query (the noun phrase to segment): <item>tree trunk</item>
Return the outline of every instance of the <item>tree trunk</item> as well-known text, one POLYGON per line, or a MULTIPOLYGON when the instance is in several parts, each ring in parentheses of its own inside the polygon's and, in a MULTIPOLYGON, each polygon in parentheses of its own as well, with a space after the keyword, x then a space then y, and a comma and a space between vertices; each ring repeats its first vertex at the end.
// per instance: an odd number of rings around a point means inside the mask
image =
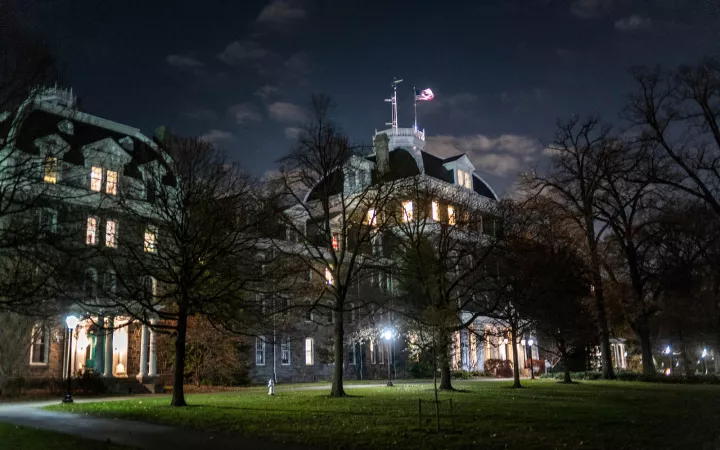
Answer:
POLYGON ((568 362, 568 356, 567 347, 564 341, 558 342, 561 355, 561 359, 563 364, 564 372, 563 383, 572 383, 570 372, 570 368, 568 362))
POLYGON ((516 343, 518 342, 518 327, 514 320, 511 326, 511 337, 513 357, 513 377, 514 381, 513 384, 513 388, 521 388, 523 387, 520 382, 519 364, 517 347, 516 343))
POLYGON ((642 354, 643 374, 649 375, 653 375, 656 373, 652 353, 652 347, 649 328, 646 319, 643 317, 636 322, 636 332, 640 341, 642 354))
POLYGON ((334 333, 334 363, 332 380, 331 395, 333 397, 342 397, 346 396, 343 383, 343 366, 344 348, 343 344, 344 338, 344 316, 342 313, 342 307, 338 308, 340 312, 335 314, 334 333))
POLYGON ((602 375, 603 379, 615 379, 614 369, 613 371, 611 349, 609 341, 610 336, 604 297, 603 285, 600 264, 600 258, 598 252, 594 229, 592 210, 590 206, 590 212, 585 214, 586 228, 586 236, 590 253, 596 312, 601 341, 602 365, 602 375))
POLYGON ((175 343, 175 359, 174 368, 173 391, 171 406, 181 407, 187 405, 184 396, 184 374, 186 358, 186 345, 187 323, 186 307, 180 306, 179 315, 177 325, 177 333, 175 343))
POLYGON ((450 347, 448 340, 448 332, 441 332, 439 343, 438 354, 440 358, 440 370, 441 374, 440 387, 441 390, 453 390, 450 366, 450 359, 449 355, 450 347))

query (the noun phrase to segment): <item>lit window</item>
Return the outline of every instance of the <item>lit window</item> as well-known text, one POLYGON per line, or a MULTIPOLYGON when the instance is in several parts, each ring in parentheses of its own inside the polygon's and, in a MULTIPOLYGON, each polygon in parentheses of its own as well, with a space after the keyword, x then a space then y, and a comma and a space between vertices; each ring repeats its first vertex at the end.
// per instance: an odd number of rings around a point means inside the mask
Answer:
POLYGON ((334 250, 338 250, 339 248, 339 235, 337 232, 333 232, 332 235, 332 247, 334 250))
POLYGON ((314 363, 314 339, 309 337, 305 339, 305 361, 306 365, 313 365, 314 363))
POLYGON ((471 176, 470 172, 458 169, 457 172, 457 183, 461 186, 468 188, 472 188, 471 180, 471 176))
POLYGON ((291 361, 291 349, 290 338, 288 337, 282 341, 281 346, 281 365, 290 365, 291 361))
POLYGON ((265 340, 262 336, 256 338, 256 347, 255 345, 256 353, 256 365, 260 366, 265 365, 265 340))
POLYGON ((384 364, 386 359, 385 352, 385 347, 381 342, 377 347, 377 360, 379 364, 384 364))
POLYGON ((375 349, 374 340, 370 340, 369 347, 371 364, 376 364, 377 362, 377 357, 375 349))
POLYGON ((93 166, 91 169, 91 185, 90 187, 92 191, 100 192, 102 188, 102 182, 103 170, 101 167, 97 167, 93 166))
POLYGON ((57 181, 57 157, 53 156, 46 156, 44 163, 44 178, 43 178, 45 182, 55 184, 57 181))
POLYGON ((332 285, 333 283, 333 276, 331 271, 329 270, 331 269, 326 268, 325 271, 325 275, 326 281, 328 285, 332 285))
POLYGON ((453 206, 448 206, 448 222, 450 225, 454 225, 456 222, 455 215, 455 211, 453 206))
POLYGON ((374 209, 369 209, 367 213, 367 221, 369 225, 375 225, 376 221, 376 210, 374 209))
POLYGON ((150 253, 156 253, 156 239, 157 229, 153 227, 146 228, 144 235, 144 251, 150 253))
POLYGON ((117 193, 118 173, 115 171, 107 170, 106 175, 106 194, 116 195, 117 193))
POLYGON ((402 203, 403 222, 408 222, 413 220, 413 202, 411 201, 406 201, 402 203))
POLYGON ((107 220, 105 230, 105 244, 107 247, 116 248, 117 246, 117 222, 114 220, 107 220))
POLYGON ((465 172, 465 184, 464 184, 466 188, 471 189, 472 187, 471 175, 469 172, 465 172))
POLYGON ((432 219, 436 221, 439 221, 440 214, 439 213, 439 206, 438 202, 434 201, 433 200, 431 205, 432 211, 432 219))
POLYGON ((48 341, 48 330, 43 327, 34 327, 32 331, 32 342, 30 350, 30 363, 34 365, 44 365, 48 363, 49 344, 48 341))
POLYGON ((97 217, 88 217, 87 221, 86 240, 86 245, 97 245, 97 217))

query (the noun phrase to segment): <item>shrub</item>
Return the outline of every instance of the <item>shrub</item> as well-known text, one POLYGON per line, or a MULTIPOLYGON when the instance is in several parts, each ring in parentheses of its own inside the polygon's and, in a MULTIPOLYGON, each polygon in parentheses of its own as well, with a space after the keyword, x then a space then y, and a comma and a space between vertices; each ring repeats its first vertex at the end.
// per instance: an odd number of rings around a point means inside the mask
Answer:
POLYGON ((451 373, 452 378, 455 379, 468 379, 472 378, 472 374, 471 373, 466 371, 456 370, 451 373))
POLYGON ((485 371, 493 375, 491 376, 505 378, 513 377, 513 367, 512 362, 508 360, 493 359, 489 359, 485 361, 485 371))
POLYGON ((101 394, 106 393, 107 387, 103 381, 102 376, 97 372, 87 370, 78 372, 78 373, 74 381, 74 389, 77 393, 89 395, 90 394, 101 394))

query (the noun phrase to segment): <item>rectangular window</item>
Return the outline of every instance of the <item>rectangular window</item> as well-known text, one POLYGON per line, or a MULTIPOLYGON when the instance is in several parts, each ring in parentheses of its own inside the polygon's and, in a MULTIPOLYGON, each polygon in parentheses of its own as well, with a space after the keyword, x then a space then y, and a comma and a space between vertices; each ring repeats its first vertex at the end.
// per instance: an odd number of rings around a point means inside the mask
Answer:
POLYGON ((431 205, 432 211, 432 219, 436 221, 439 221, 440 219, 439 206, 438 202, 434 201, 433 200, 431 205))
POLYGON ((113 294, 116 292, 117 278, 115 271, 109 271, 105 273, 104 288, 105 291, 113 294))
POLYGON ((117 222, 114 220, 107 220, 105 230, 105 246, 112 248, 117 248, 117 222))
POLYGON ((144 234, 144 251, 150 253, 156 253, 156 241, 157 229, 154 227, 148 227, 144 234))
POLYGON ((367 220, 368 224, 372 226, 376 224, 376 210, 371 208, 372 209, 368 209, 367 216, 367 220))
POLYGON ((43 233, 55 234, 57 231, 57 218, 58 214, 56 210, 48 208, 40 209, 40 232, 43 233))
POLYGON ((332 247, 334 250, 338 250, 339 248, 339 233, 335 232, 333 232, 332 235, 332 247))
POLYGON ((455 213, 454 207, 449 205, 448 208, 448 223, 451 225, 455 225, 456 222, 455 213))
POLYGON ((32 343, 30 351, 30 363, 34 365, 44 365, 48 363, 49 344, 48 341, 48 330, 44 327, 33 327, 32 336, 32 343))
POLYGON ((103 168, 94 166, 91 169, 91 180, 90 187, 92 191, 101 192, 102 186, 103 168))
POLYGON ((256 365, 261 366, 265 365, 265 338, 261 336, 256 338, 256 347, 255 345, 256 353, 256 365))
POLYGON ((314 365, 314 339, 309 337, 305 339, 305 361, 306 365, 314 365))
POLYGON ((333 276, 331 271, 329 270, 331 269, 326 268, 325 271, 325 278, 328 285, 332 285, 333 283, 333 276))
POLYGON ((470 172, 458 169, 457 172, 457 181, 458 185, 471 189, 472 187, 471 173, 470 172))
POLYGON ((381 365, 385 363, 386 356, 385 355, 385 346, 386 344, 381 341, 380 340, 378 347, 378 361, 381 365))
POLYGON ((370 354, 370 360, 371 364, 376 364, 377 362, 377 357, 376 353, 374 340, 370 340, 369 346, 370 354))
POLYGON ((53 156, 46 156, 44 163, 44 176, 43 178, 45 182, 53 184, 57 183, 57 172, 58 166, 57 161, 57 157, 53 156))
POLYGON ((97 245, 97 218, 92 216, 87 218, 86 242, 87 245, 97 245))
POLYGON ((281 365, 291 365, 291 349, 290 338, 288 337, 282 341, 281 346, 281 365))
POLYGON ((403 213, 402 221, 405 222, 409 222, 413 220, 413 202, 411 201, 406 201, 402 203, 402 215, 403 213))
POLYGON ((106 172, 106 194, 117 195, 118 173, 119 172, 108 170, 106 172))
POLYGON ((356 352, 356 344, 352 343, 350 347, 349 358, 349 364, 352 365, 356 365, 356 361, 357 357, 356 352))

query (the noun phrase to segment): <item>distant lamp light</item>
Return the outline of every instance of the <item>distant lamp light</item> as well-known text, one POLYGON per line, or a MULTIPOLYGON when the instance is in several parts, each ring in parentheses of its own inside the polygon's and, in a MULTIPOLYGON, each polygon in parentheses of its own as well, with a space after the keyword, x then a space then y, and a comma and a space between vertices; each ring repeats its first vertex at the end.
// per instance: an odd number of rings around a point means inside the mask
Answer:
POLYGON ((707 356, 707 349, 703 349, 701 357, 704 358, 707 356))
POLYGON ((385 330, 382 335, 384 339, 389 340, 392 338, 392 332, 389 330, 385 330))
POLYGON ((507 338, 504 338, 503 341, 504 344, 508 344, 508 342, 509 342, 507 338))
POLYGON ((528 342, 529 345, 532 346, 534 345, 534 341, 533 339, 529 339, 528 342))
POLYGON ((664 351, 664 354, 670 354, 671 350, 670 346, 667 346, 664 351))
POLYGON ((66 324, 68 329, 73 330, 77 327, 79 320, 78 318, 72 315, 69 315, 66 319, 66 324))

